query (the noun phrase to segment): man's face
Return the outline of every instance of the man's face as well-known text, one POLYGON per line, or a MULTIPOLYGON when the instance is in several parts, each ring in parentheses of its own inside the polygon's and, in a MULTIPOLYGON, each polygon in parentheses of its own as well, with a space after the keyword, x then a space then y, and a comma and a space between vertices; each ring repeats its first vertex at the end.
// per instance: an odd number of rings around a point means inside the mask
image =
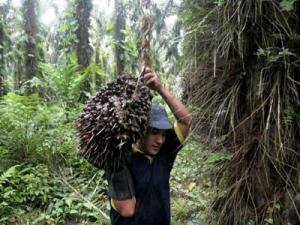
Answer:
POLYGON ((166 132, 167 131, 154 128, 149 128, 144 138, 142 138, 141 143, 141 150, 145 152, 146 154, 155 156, 160 150, 165 141, 166 132))

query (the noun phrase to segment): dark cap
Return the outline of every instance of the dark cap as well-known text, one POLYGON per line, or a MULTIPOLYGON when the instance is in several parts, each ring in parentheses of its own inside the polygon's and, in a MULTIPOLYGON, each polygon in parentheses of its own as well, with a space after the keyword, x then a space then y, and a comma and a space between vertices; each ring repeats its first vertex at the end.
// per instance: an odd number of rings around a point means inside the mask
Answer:
POLYGON ((167 113, 164 108, 157 104, 152 104, 151 111, 151 122, 150 126, 154 128, 164 130, 171 129, 172 127, 171 123, 169 121, 167 113))

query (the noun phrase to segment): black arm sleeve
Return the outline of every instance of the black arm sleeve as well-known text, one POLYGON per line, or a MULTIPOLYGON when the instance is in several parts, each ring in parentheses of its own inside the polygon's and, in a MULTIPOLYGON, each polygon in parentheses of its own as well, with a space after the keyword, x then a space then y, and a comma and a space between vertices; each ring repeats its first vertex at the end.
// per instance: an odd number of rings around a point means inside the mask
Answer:
POLYGON ((132 198, 135 194, 134 186, 131 174, 127 166, 122 167, 114 171, 106 171, 108 183, 108 195, 113 199, 120 200, 124 200, 132 198))

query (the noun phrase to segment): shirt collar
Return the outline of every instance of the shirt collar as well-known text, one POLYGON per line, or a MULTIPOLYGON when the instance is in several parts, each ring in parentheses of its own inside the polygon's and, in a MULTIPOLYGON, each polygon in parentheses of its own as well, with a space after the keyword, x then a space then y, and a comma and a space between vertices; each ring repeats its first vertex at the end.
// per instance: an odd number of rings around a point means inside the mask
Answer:
POLYGON ((136 144, 132 144, 132 149, 133 153, 139 153, 143 155, 145 157, 150 160, 151 164, 152 162, 154 157, 147 154, 141 150, 140 150, 136 144))

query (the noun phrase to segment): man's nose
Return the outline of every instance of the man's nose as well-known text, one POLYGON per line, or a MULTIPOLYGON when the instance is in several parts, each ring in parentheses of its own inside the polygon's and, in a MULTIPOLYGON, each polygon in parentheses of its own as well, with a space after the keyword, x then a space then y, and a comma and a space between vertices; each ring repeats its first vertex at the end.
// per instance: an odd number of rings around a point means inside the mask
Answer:
POLYGON ((156 141, 157 139, 157 143, 162 144, 164 143, 164 135, 160 134, 158 134, 157 137, 156 141))

